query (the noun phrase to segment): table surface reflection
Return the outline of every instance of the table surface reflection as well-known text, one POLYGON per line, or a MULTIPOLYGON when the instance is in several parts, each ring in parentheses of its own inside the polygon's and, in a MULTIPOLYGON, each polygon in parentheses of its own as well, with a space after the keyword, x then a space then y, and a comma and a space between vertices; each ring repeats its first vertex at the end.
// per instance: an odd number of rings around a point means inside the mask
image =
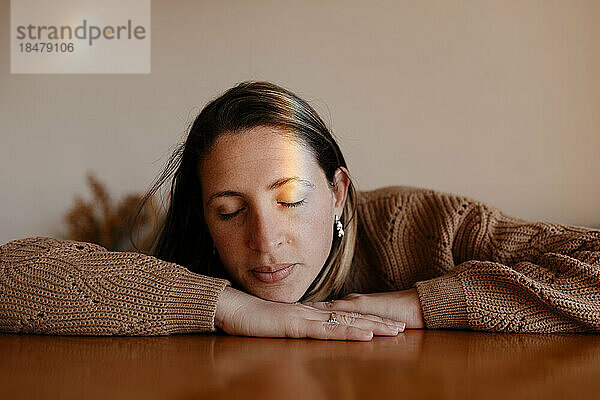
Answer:
POLYGON ((222 334, 177 335, 158 337, 103 337, 0 334, 0 398, 147 399, 237 398, 244 399, 378 399, 391 398, 432 399, 597 398, 600 387, 600 334, 508 334, 445 330, 409 330, 395 337, 376 337, 369 342, 274 338, 233 337, 222 334))

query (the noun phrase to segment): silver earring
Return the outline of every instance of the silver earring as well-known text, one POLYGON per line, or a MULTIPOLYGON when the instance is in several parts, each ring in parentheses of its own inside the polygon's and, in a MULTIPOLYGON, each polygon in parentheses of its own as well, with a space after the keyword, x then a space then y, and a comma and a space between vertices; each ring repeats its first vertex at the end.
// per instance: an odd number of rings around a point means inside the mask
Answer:
POLYGON ((216 247, 213 243, 212 251, 213 257, 216 257, 216 247))
POLYGON ((344 233, 343 226, 336 214, 335 216, 335 222, 337 233, 340 238, 344 236, 344 233))

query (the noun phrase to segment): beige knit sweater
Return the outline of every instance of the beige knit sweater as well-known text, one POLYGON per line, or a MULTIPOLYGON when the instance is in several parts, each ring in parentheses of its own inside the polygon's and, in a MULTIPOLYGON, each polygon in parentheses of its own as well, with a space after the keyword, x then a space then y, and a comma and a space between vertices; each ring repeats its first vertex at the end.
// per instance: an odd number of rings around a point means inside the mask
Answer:
MULTIPOLYGON (((600 230, 545 222, 531 222, 510 216, 491 206, 466 197, 416 187, 397 186, 359 192, 358 223, 358 239, 353 268, 371 277, 377 276, 382 284, 377 287, 357 284, 355 289, 374 291, 400 290, 416 287, 421 303, 427 328, 450 328, 505 332, 585 332, 600 331, 600 230)), ((51 334, 118 335, 160 335, 190 332, 215 332, 214 315, 219 294, 230 281, 196 274, 179 265, 134 252, 110 252, 98 245, 43 237, 31 237, 12 241, 0 247, 0 331, 51 334)))

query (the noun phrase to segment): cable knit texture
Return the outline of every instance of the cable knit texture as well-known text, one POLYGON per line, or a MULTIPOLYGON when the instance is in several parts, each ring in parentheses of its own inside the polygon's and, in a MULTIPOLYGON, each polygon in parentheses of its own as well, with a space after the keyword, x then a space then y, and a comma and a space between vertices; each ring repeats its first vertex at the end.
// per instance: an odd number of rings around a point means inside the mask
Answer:
MULTIPOLYGON (((384 283, 367 291, 405 290, 416 286, 427 328, 448 328, 503 332, 592 332, 600 330, 600 230, 545 222, 532 222, 510 216, 496 208, 467 197, 417 187, 395 186, 359 192, 357 245, 352 268, 362 270, 384 283)), ((129 252, 111 252, 95 244, 41 237, 13 240, 0 248, 0 331, 52 334, 111 335, 162 335, 191 332, 215 332, 214 317, 219 294, 231 281, 196 274, 179 265, 141 254, 129 252)), ((367 287, 356 282, 356 290, 367 287)))
POLYGON ((110 252, 97 244, 40 237, 34 237, 12 241, 0 247, 0 331, 11 332, 55 334, 103 335, 166 335, 175 333, 215 331, 214 318, 218 296, 230 281, 196 274, 177 264, 165 262, 151 256, 130 252, 110 252))
POLYGON ((395 186, 361 193, 359 211, 358 254, 364 254, 357 268, 372 268, 374 273, 382 273, 391 291, 416 287, 420 300, 427 328, 448 328, 503 332, 585 332, 600 331, 600 230, 547 222, 533 222, 510 216, 496 208, 467 197, 415 187, 395 186))

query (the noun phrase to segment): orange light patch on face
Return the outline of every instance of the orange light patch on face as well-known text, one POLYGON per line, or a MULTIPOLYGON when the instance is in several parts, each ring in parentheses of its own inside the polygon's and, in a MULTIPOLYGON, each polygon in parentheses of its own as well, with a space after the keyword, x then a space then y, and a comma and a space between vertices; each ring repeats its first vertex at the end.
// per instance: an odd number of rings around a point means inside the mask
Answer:
MULTIPOLYGON (((282 174, 286 176, 309 177, 313 175, 312 169, 315 164, 311 154, 304 150, 303 146, 299 145, 295 145, 284 150, 284 153, 282 169, 282 174)), ((304 182, 292 181, 291 183, 282 187, 284 195, 287 196, 289 201, 295 201, 300 200, 299 196, 302 196, 304 192, 308 189, 307 185, 312 185, 314 188, 315 182, 305 183, 304 182)))
POLYGON ((301 200, 303 194, 298 184, 294 183, 289 183, 282 188, 279 193, 278 200, 286 202, 295 202, 301 200))

